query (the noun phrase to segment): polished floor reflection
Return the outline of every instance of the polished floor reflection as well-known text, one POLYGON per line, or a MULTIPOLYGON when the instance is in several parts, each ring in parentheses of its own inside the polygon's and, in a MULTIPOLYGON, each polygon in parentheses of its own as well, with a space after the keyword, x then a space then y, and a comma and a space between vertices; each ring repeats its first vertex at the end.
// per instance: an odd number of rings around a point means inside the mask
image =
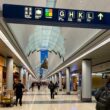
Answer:
POLYGON ((41 87, 41 89, 39 92, 36 87, 32 93, 31 89, 30 92, 25 93, 23 97, 23 105, 21 106, 17 105, 19 106, 7 107, 0 107, 0 110, 95 110, 95 101, 94 101, 91 103, 83 103, 79 101, 81 100, 79 100, 77 95, 76 94, 76 93, 71 94, 73 95, 66 95, 65 92, 59 92, 58 95, 55 95, 55 99, 50 99, 49 91, 47 87, 41 87))

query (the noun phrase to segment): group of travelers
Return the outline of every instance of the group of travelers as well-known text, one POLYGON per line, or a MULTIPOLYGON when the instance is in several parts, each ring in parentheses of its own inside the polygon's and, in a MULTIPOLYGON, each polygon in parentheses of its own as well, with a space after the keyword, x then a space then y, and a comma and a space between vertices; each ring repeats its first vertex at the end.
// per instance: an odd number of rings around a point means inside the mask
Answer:
MULTIPOLYGON (((95 98, 97 103, 96 104, 96 110, 110 110, 110 78, 109 78, 106 84, 104 84, 106 85, 102 87, 97 90, 95 94, 95 98)), ((17 107, 18 101, 19 99, 19 103, 21 107, 22 105, 22 100, 23 92, 25 89, 23 88, 25 88, 23 84, 22 85, 21 80, 16 80, 14 85, 14 89, 16 97, 16 102, 15 103, 17 107)), ((50 91, 50 98, 53 99, 54 99, 54 96, 57 95, 58 91, 58 83, 56 82, 57 83, 53 83, 51 80, 50 83, 49 82, 48 87, 50 91)), ((38 90, 40 90, 40 86, 41 86, 39 82, 38 84, 37 87, 38 85, 38 90)))
POLYGON ((39 91, 41 87, 41 83, 39 82, 36 84, 33 82, 30 87, 30 90, 32 87, 32 91, 34 91, 34 87, 37 85, 39 91))
MULTIPOLYGON (((19 105, 22 106, 22 100, 23 92, 27 91, 26 90, 24 86, 21 82, 21 80, 15 80, 13 87, 16 98, 15 103, 16 107, 17 105, 19 100, 19 105)), ((40 82, 37 84, 38 90, 40 90, 40 86, 41 86, 40 82)), ((33 82, 30 88, 32 88, 32 92, 34 89, 34 84, 33 82)))
MULTIPOLYGON (((18 105, 18 101, 19 101, 19 105, 22 106, 22 100, 23 92, 25 91, 25 87, 24 86, 21 82, 21 80, 15 80, 13 87, 14 86, 13 88, 15 92, 16 99, 15 103, 16 107, 18 105)), ((50 90, 50 95, 51 99, 55 99, 54 98, 55 93, 57 96, 58 88, 58 84, 56 81, 55 85, 51 80, 48 86, 48 87, 50 90)), ((41 84, 39 83, 36 85, 38 86, 38 90, 40 90, 40 88, 41 84)), ((32 92, 33 90, 34 84, 32 83, 31 87, 32 85, 32 92)))
MULTIPOLYGON (((50 88, 50 93, 51 99, 54 99, 54 95, 57 95, 58 91, 58 83, 56 81, 55 85, 51 80, 49 84, 48 85, 49 90, 50 88)), ((32 83, 30 89, 31 87, 33 92, 34 90, 35 84, 38 88, 39 91, 41 87, 41 83, 40 82, 36 83, 38 84, 32 83)))

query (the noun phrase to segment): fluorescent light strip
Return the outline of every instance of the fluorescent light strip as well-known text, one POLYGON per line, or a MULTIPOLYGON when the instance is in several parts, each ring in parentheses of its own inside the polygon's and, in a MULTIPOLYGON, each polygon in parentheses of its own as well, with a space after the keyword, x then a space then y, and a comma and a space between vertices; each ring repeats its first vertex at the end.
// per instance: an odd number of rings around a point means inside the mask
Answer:
POLYGON ((110 42, 110 38, 107 39, 96 46, 83 54, 70 62, 64 66, 54 72, 50 75, 48 76, 51 76, 56 73, 67 67, 73 63, 77 61, 90 53, 101 47, 110 42))
POLYGON ((28 66, 18 53, 14 48, 12 45, 2 32, 0 29, 0 38, 11 50, 19 59, 24 65, 31 73, 35 78, 36 76, 35 75, 28 66))

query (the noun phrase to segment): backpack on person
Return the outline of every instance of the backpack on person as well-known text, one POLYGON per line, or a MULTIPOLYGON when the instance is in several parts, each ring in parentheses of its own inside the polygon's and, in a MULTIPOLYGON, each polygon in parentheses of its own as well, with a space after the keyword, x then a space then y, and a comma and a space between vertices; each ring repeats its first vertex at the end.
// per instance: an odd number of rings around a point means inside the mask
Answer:
POLYGON ((97 89, 97 91, 95 93, 95 97, 96 101, 98 101, 100 96, 103 91, 104 91, 105 87, 104 87, 97 89))
POLYGON ((100 89, 96 95, 97 97, 96 98, 97 102, 96 109, 99 110, 109 110, 108 107, 109 109, 110 97, 110 91, 109 90, 105 88, 104 90, 102 89, 100 89))
POLYGON ((51 84, 50 83, 48 87, 50 90, 54 90, 55 88, 54 84, 52 83, 51 84))

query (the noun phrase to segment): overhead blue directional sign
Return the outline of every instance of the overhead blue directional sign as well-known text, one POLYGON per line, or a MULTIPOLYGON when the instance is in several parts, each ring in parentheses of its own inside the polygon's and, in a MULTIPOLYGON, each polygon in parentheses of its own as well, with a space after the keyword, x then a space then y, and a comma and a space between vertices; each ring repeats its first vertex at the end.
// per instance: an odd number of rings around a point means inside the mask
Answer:
POLYGON ((29 24, 49 25, 56 26, 61 26, 74 27, 91 28, 109 29, 110 27, 110 13, 105 12, 89 11, 81 10, 63 9, 54 8, 40 7, 26 6, 20 5, 16 5, 4 4, 3 7, 3 16, 6 21, 6 22, 11 23, 29 24))

